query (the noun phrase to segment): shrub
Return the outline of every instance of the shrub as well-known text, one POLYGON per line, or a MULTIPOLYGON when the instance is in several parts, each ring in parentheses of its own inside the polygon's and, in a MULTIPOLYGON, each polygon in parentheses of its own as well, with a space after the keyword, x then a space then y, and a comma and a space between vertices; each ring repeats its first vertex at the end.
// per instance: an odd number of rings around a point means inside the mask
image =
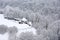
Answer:
POLYGON ((8 28, 7 26, 2 24, 1 26, 0 24, 0 34, 5 34, 7 32, 8 28))
POLYGON ((48 26, 48 29, 53 31, 54 34, 57 34, 59 39, 60 39, 60 20, 58 20, 48 26))
POLYGON ((18 30, 14 25, 13 27, 9 27, 8 32, 10 34, 14 34, 18 32, 18 30))
POLYGON ((30 32, 25 32, 27 33, 21 33, 19 37, 19 40, 33 40, 34 38, 34 34, 30 32))
POLYGON ((13 27, 9 27, 8 32, 9 36, 8 39, 11 40, 17 40, 17 38, 16 34, 18 31, 18 30, 14 25, 13 27))

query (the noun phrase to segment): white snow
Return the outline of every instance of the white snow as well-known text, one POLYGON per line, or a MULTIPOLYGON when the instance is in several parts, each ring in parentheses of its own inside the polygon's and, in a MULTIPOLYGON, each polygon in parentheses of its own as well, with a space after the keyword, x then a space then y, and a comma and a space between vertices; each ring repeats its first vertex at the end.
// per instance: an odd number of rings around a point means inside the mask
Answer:
POLYGON ((30 22, 27 23, 31 26, 32 26, 32 23, 30 22))
POLYGON ((4 15, 0 14, 0 25, 2 25, 3 24, 8 26, 9 27, 15 26, 19 29, 21 29, 29 27, 29 25, 25 24, 19 24, 18 22, 11 20, 6 19, 5 20, 4 15))
POLYGON ((28 20, 25 18, 20 19, 25 22, 26 21, 28 20))
MULTIPOLYGON (((18 28, 18 31, 16 35, 18 36, 21 32, 25 32, 30 31, 34 33, 35 34, 36 34, 36 30, 30 26, 26 24, 19 24, 17 21, 5 19, 3 14, 0 14, 0 25, 4 24, 5 25, 9 27, 17 26, 16 27, 18 28)), ((8 40, 8 33, 7 33, 3 35, 0 34, 0 40, 8 40)), ((23 18, 26 22, 28 20, 26 20, 23 18)))
POLYGON ((6 34, 1 35, 3 34, 0 34, 0 40, 8 40, 8 33, 4 33, 6 34))

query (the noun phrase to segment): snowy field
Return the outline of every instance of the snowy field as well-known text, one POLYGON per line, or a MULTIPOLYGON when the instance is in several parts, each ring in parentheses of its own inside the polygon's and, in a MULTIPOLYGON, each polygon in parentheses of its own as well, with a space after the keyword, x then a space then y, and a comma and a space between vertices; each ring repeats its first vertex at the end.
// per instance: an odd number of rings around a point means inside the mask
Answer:
MULTIPOLYGON (((3 14, 0 14, 0 25, 2 25, 2 24, 7 26, 10 27, 16 26, 18 30, 18 32, 16 34, 18 37, 20 33, 23 32, 31 31, 31 33, 32 31, 35 35, 36 33, 35 34, 36 30, 30 26, 26 24, 19 24, 17 21, 5 19, 3 14)), ((1 33, 0 36, 0 40, 8 40, 8 36, 9 36, 8 32, 2 35, 1 33)))

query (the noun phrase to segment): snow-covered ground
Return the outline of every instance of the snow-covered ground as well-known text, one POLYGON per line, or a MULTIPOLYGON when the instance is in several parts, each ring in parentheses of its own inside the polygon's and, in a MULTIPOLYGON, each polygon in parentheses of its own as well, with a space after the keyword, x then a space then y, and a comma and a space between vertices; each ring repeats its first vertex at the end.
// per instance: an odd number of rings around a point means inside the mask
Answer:
MULTIPOLYGON (((19 24, 17 21, 5 19, 3 14, 0 14, 0 25, 4 24, 5 25, 9 27, 11 27, 16 26, 18 29, 18 31, 16 35, 18 36, 21 32, 25 32, 30 31, 34 33, 35 35, 36 30, 30 26, 26 24, 19 24)), ((8 36, 9 36, 7 32, 6 34, 2 35, 1 33, 0 36, 0 40, 8 40, 8 36)))
POLYGON ((4 33, 6 34, 1 35, 3 34, 0 34, 0 40, 8 40, 8 35, 9 37, 8 33, 4 33))

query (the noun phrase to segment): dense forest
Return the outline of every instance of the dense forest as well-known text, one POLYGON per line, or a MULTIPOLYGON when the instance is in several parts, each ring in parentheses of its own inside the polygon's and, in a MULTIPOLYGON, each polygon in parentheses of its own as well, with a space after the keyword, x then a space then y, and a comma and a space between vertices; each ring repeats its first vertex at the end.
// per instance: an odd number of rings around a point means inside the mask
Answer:
MULTIPOLYGON (((17 31, 18 31, 16 27, 9 28, 8 29, 6 25, 0 25, 0 34, 3 34, 7 32, 8 30, 10 34, 9 34, 10 36, 9 35, 9 40, 60 40, 60 0, 0 0, 0 14, 4 14, 4 17, 13 18, 19 18, 20 19, 25 18, 29 21, 31 21, 32 25, 31 26, 36 29, 36 33, 38 34, 35 35, 31 32, 24 32, 26 33, 22 32, 19 36, 20 37, 16 37, 16 35, 17 31), (1 31, 2 31, 2 32, 1 33, 1 31), (12 33, 10 33, 10 32, 11 32, 12 33), (12 37, 12 35, 13 35, 13 36, 12 37)), ((12 23, 12 25, 13 25, 13 24, 12 23)))

